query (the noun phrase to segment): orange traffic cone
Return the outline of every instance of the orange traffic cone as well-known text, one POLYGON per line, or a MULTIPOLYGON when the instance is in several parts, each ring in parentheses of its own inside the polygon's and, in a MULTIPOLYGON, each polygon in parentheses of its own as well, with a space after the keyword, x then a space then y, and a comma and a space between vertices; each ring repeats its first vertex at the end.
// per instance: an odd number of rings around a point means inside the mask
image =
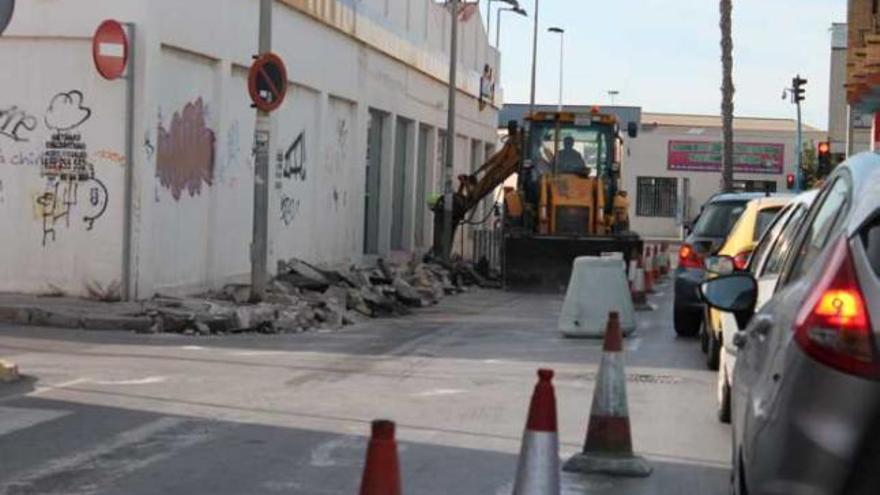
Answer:
POLYGON ((397 446, 395 438, 395 423, 387 420, 377 420, 372 423, 372 430, 367 452, 367 456, 362 479, 360 495, 400 495, 402 491, 397 446))
POLYGON ((568 472, 591 473, 602 473, 611 475, 641 477, 649 476, 653 469, 645 460, 633 453, 630 423, 629 419, 622 345, 623 339, 618 313, 612 312, 609 316, 604 344, 604 349, 593 399, 586 440, 583 452, 575 455, 565 463, 563 470, 568 472))
POLYGON ((540 369, 538 373, 539 379, 532 396, 527 423, 524 432, 513 495, 559 495, 561 491, 559 463, 559 448, 555 393, 551 380, 555 372, 548 369, 540 369))

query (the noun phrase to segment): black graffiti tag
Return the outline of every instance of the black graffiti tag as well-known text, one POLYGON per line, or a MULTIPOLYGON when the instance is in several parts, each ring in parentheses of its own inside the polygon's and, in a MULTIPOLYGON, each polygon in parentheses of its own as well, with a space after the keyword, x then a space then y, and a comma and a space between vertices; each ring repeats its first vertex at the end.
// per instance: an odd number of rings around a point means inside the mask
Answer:
POLYGON ((29 139, 22 135, 23 131, 29 132, 36 129, 38 122, 37 118, 16 106, 12 106, 4 109, 0 109, 0 136, 4 136, 18 142, 27 142, 29 139))
POLYGON ((304 130, 297 137, 284 154, 283 178, 298 178, 304 182, 306 179, 306 155, 305 132, 304 130))

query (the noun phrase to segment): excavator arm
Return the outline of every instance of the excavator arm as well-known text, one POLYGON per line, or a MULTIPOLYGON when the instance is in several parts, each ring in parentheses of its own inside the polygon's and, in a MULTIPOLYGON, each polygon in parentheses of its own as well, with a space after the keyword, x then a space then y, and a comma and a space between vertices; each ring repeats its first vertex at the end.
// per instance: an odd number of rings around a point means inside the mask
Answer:
POLYGON ((448 242, 444 242, 445 222, 445 207, 443 198, 436 202, 432 209, 434 216, 434 232, 433 255, 446 260, 450 254, 444 250, 451 248, 457 227, 464 221, 465 217, 479 205, 481 201, 491 194, 511 176, 518 171, 522 160, 523 136, 514 124, 509 127, 509 134, 502 148, 488 159, 473 175, 459 175, 459 188, 453 197, 452 220, 448 242))

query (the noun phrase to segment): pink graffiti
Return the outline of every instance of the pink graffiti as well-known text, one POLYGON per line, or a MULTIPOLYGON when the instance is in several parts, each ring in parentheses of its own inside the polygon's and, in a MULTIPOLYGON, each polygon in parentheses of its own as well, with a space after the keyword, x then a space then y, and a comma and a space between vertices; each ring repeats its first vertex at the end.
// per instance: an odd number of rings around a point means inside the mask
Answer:
POLYGON ((188 191, 191 197, 201 193, 202 183, 212 185, 215 157, 215 133, 207 127, 205 119, 205 106, 201 97, 193 103, 187 103, 181 112, 175 112, 171 121, 170 130, 166 130, 160 122, 158 133, 156 174, 161 185, 169 189, 175 200, 179 200, 184 190, 188 191))

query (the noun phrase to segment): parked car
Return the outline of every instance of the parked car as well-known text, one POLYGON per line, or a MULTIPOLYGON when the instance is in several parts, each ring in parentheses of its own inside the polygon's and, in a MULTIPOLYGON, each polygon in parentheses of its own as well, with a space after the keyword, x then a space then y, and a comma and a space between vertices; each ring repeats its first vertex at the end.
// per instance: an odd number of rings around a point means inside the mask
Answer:
POLYGON ((732 335, 738 354, 732 382, 733 462, 733 489, 736 494, 876 494, 880 485, 880 445, 877 438, 880 425, 880 353, 878 349, 880 310, 880 155, 867 153, 848 159, 831 174, 794 236, 790 248, 784 258, 774 294, 757 313, 759 282, 752 273, 741 272, 708 280, 701 288, 702 295, 711 306, 733 313, 745 330, 732 335))
MULTIPOLYGON (((745 270, 758 241, 783 208, 792 201, 793 196, 767 196, 751 200, 746 205, 745 209, 728 235, 718 254, 732 257, 734 270, 745 270)), ((706 308, 706 316, 700 333, 702 347, 707 356, 706 361, 710 370, 718 370, 720 358, 721 338, 720 322, 721 312, 712 308, 706 308)))
MULTIPOLYGON (((785 255, 789 252, 794 237, 809 208, 819 193, 816 189, 797 196, 775 216, 751 254, 746 267, 738 266, 736 258, 731 256, 715 270, 721 274, 731 273, 736 270, 748 270, 758 280, 758 292, 756 309, 760 309, 773 294, 785 255)), ((718 419, 723 422, 730 422, 730 385, 736 360, 735 348, 732 342, 732 335, 741 330, 733 314, 719 311, 713 308, 710 310, 719 314, 717 341, 720 352, 717 392, 718 404, 718 419)), ((722 248, 721 255, 730 254, 728 250, 722 248)))
POLYGON ((705 312, 705 307, 699 296, 699 288, 705 277, 704 260, 708 257, 717 253, 722 246, 730 231, 746 208, 746 204, 751 200, 766 196, 764 193, 731 193, 715 195, 703 206, 700 214, 693 224, 691 231, 679 248, 678 263, 674 277, 674 328, 677 335, 692 337, 698 334, 703 323, 705 312))

